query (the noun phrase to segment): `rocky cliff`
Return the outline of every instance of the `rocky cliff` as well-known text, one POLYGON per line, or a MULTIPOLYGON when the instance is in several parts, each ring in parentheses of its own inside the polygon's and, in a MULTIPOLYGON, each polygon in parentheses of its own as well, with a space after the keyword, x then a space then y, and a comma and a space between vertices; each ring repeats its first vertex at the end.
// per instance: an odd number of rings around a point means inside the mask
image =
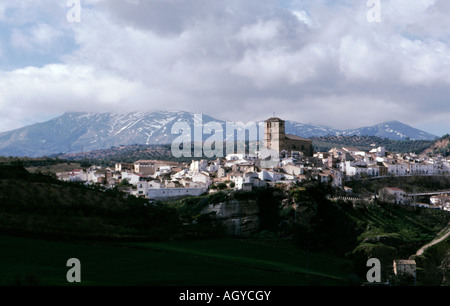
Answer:
POLYGON ((242 236, 249 236, 259 230, 259 208, 256 200, 230 200, 216 204, 210 204, 201 211, 201 214, 210 214, 214 215, 215 220, 221 223, 225 228, 227 233, 231 235, 242 236))

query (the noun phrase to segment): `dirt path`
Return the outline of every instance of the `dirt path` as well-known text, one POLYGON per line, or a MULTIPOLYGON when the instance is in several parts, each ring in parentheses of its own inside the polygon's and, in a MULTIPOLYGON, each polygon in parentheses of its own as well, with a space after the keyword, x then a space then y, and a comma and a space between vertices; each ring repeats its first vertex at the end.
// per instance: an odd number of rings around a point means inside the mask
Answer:
POLYGON ((416 255, 418 256, 422 255, 425 250, 430 247, 444 240, 448 237, 450 236, 450 222, 449 222, 446 227, 437 234, 437 236, 441 236, 440 235, 445 232, 445 235, 439 238, 435 238, 434 240, 420 248, 417 252, 416 255))

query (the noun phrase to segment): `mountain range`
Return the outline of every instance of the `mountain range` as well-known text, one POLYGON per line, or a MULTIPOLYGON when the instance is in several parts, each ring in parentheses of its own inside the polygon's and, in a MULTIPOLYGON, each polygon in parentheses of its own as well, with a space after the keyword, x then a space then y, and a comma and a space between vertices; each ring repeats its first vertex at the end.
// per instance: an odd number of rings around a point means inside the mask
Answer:
MULTIPOLYGON (((172 126, 177 122, 187 122, 194 132, 194 114, 182 111, 160 111, 156 112, 137 112, 121 114, 115 113, 81 113, 69 112, 51 120, 6 132, 0 133, 0 156, 20 156, 38 157, 61 153, 80 152, 87 152, 92 150, 109 148, 113 146, 136 144, 169 144, 180 135, 171 133, 172 126)), ((323 126, 308 125, 292 121, 286 121, 286 133, 308 138, 312 137, 329 135, 360 136, 376 136, 396 140, 433 140, 438 137, 397 121, 384 122, 377 125, 349 130, 338 130, 323 126)), ((226 127, 225 122, 206 115, 202 115, 202 123, 215 122, 220 123, 225 133, 226 127)), ((209 135, 204 135, 204 139, 208 139, 209 135)))

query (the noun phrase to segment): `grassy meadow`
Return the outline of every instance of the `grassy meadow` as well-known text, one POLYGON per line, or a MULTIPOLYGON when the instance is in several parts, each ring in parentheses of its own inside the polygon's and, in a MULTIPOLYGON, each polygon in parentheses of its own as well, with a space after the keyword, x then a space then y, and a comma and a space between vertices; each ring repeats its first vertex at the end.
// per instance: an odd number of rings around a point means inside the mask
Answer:
POLYGON ((66 267, 66 263, 69 258, 78 258, 81 263, 81 286, 145 286, 252 285, 290 286, 315 285, 346 285, 349 281, 351 266, 349 261, 326 254, 302 251, 289 242, 262 240, 221 239, 173 242, 126 243, 92 244, 56 242, 1 235, 0 240, 2 247, 2 259, 0 263, 0 285, 43 285, 59 286, 74 285, 66 281, 66 274, 70 267, 66 267))

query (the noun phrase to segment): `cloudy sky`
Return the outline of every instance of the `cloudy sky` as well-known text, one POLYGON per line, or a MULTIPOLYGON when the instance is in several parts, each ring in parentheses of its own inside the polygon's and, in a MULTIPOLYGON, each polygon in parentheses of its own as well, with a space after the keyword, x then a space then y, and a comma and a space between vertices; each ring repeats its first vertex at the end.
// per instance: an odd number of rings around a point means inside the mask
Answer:
POLYGON ((244 122, 262 120, 274 114, 284 119, 342 129, 362 127, 392 120, 397 120, 440 136, 450 132, 450 1, 444 0, 318 0, 83 0, 76 1, 57 0, 0 0, 0 132, 47 120, 69 111, 110 112, 169 110, 182 110, 210 115, 219 119, 244 122), (372 22, 379 16, 381 22, 372 22))

